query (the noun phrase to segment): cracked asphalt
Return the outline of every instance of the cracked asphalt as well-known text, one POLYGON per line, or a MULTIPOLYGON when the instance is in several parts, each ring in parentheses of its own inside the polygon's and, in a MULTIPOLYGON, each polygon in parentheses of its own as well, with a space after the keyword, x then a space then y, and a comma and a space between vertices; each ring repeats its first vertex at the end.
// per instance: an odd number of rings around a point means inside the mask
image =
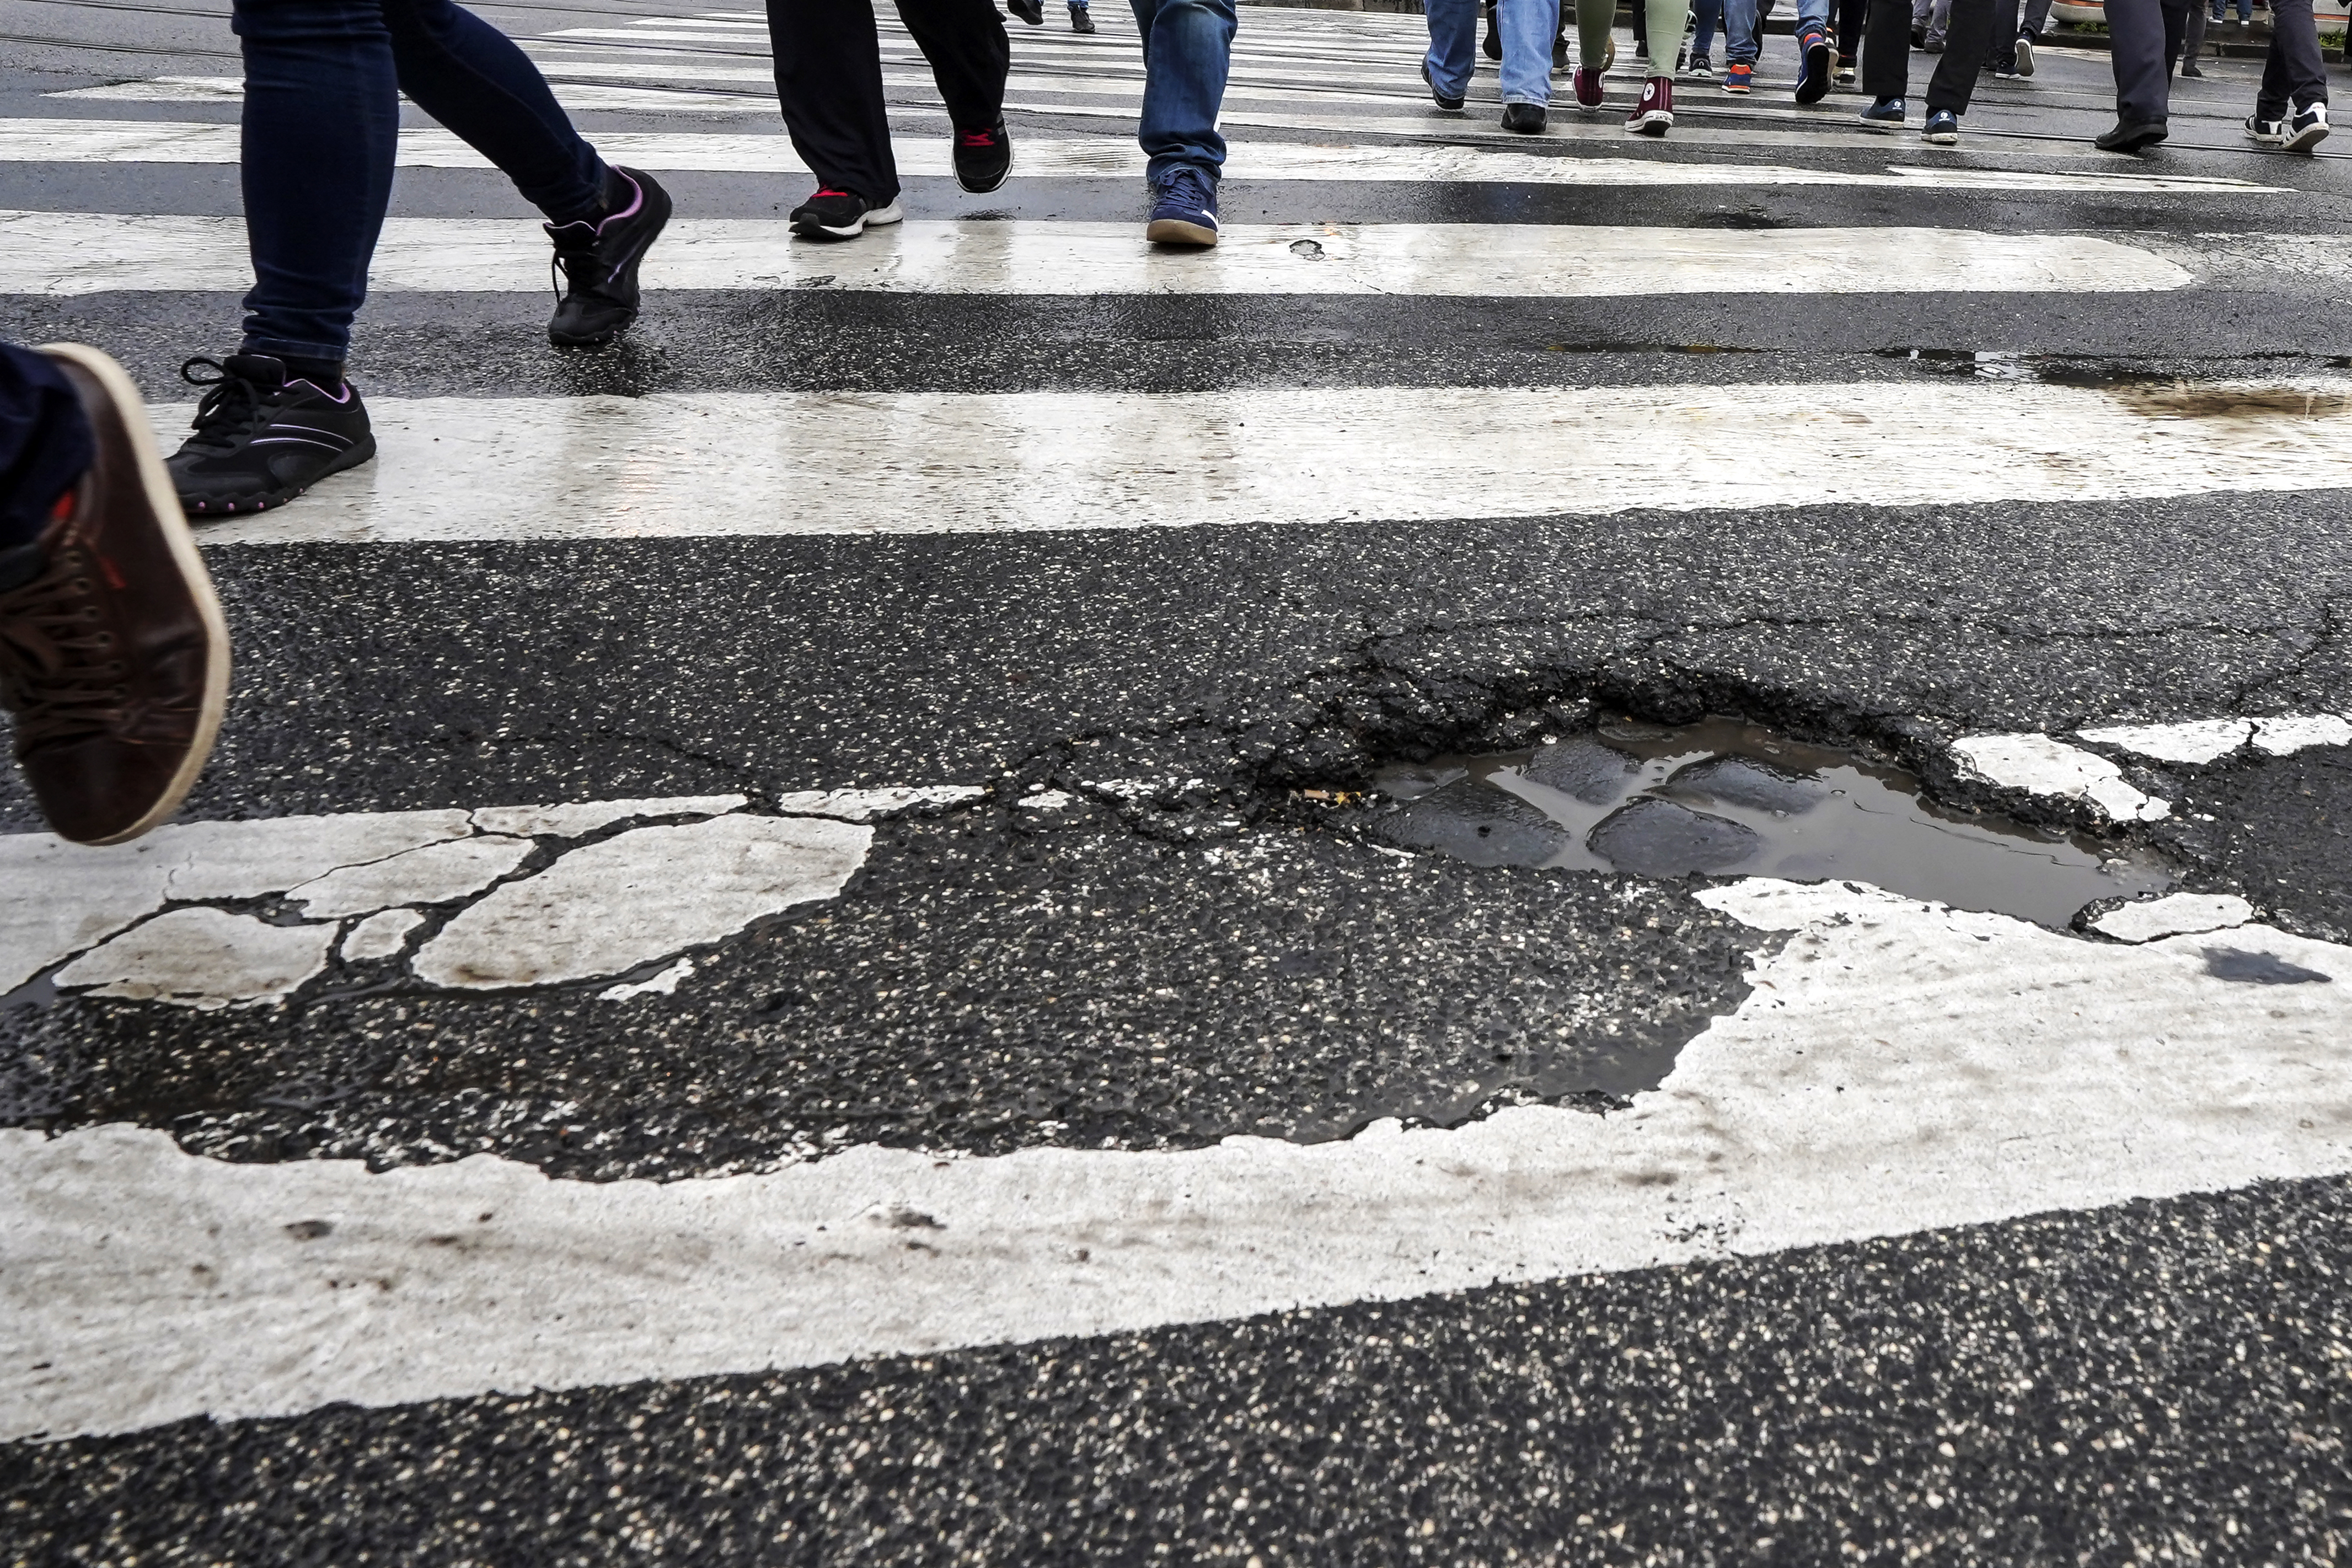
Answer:
MULTIPOLYGON (((1446 521, 1033 533, 212 547, 238 655, 230 716, 189 821, 741 793, 762 813, 793 791, 966 784, 982 798, 891 816, 839 898, 799 904, 698 954, 690 983, 617 1008, 585 985, 476 994, 371 983, 224 1012, 60 994, 45 980, 0 1001, 0 1127, 63 1135, 127 1121, 231 1164, 352 1159, 386 1172, 492 1155, 565 1182, 682 1181, 800 1168, 871 1146, 981 1160, 1035 1150, 1197 1151, 1238 1135, 1330 1144, 1381 1121, 1462 1128, 1525 1104, 1612 1117, 1666 1078, 1687 1042, 1755 998, 1750 967, 1782 942, 1699 900, 1706 885, 1381 855, 1358 794, 1386 762, 1533 746, 1620 714, 1671 724, 1729 713, 1917 771, 1933 797, 2169 855, 2189 892, 2239 894, 2280 931, 2352 945, 2352 747, 2124 767, 2171 815, 2117 831, 2070 802, 1966 778, 1944 748, 1963 735, 2352 710, 2352 490, 2047 502, 1580 512, 1570 497, 1446 521)), ((1033 1343, 953 1344, 834 1364, 173 1424, 0 1445, 0 1544, 17 1563, 2321 1563, 2346 1554, 2347 1180, 2329 1175, 1747 1257, 1033 1343)), ((1740 162, 1873 172, 1928 159, 1918 144, 1816 137, 1691 86, 1686 125, 1754 139, 1543 143, 1541 152, 1728 165, 1719 180, 1664 188, 1231 181, 1228 221, 1960 230, 2106 236, 2176 260, 2197 279, 2174 293, 1741 291, 1560 299, 657 292, 626 341, 595 357, 549 351, 535 298, 385 292, 364 312, 352 376, 374 399, 761 391, 1209 392, 1238 388, 1541 387, 2053 384, 2110 388, 2303 386, 2352 369, 2338 261, 2352 257, 2352 189, 2340 162, 2256 156, 2235 141, 2259 63, 2222 59, 2180 90, 2178 144, 2142 165, 2097 158, 2105 57, 2057 49, 2031 84, 1985 83, 1954 168, 2225 177, 2274 191, 2029 193, 1754 184, 1740 162)), ((234 71, 233 38, 210 13, 1 0, 0 118, 233 120, 235 103, 53 98, 68 89, 234 71)), ((101 345, 160 402, 187 402, 179 361, 232 345, 239 278, 213 290, 0 296, 0 334, 101 345)), ((240 209, 229 166, 57 161, 0 163, 0 210, 231 215, 240 209)), ((1021 179, 982 206, 917 177, 909 216, 1125 222, 1137 195, 1123 181, 1021 179)), ((396 217, 515 217, 490 172, 403 168, 396 217)), ((665 172, 683 214, 779 217, 802 177, 665 172)), ((770 132, 771 116, 586 109, 585 131, 770 132)), ((520 34, 688 10, 483 7, 520 34)), ((2263 434, 2226 394, 2205 411, 2141 405, 2226 447, 2263 434)), ((1124 136, 1120 120, 1020 110, 1014 135, 1124 136)), ((1767 421, 1721 431, 1704 462, 1731 467, 1790 434, 1767 421)), ((38 826, 14 776, 0 780, 0 831, 38 826)))

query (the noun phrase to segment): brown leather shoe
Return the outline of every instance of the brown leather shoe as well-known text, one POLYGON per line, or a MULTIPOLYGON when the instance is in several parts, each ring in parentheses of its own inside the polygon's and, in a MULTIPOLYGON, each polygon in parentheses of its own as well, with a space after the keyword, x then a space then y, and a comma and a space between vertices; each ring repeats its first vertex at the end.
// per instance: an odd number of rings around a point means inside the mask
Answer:
POLYGON ((108 356, 79 344, 44 347, 79 394, 92 429, 97 456, 37 544, 45 564, 31 580, 0 595, 0 704, 16 716, 15 756, 46 819, 59 836, 91 845, 135 838, 169 818, 187 794, 210 753, 226 705, 229 660, 226 627, 202 560, 160 458, 142 403, 124 372, 108 356))

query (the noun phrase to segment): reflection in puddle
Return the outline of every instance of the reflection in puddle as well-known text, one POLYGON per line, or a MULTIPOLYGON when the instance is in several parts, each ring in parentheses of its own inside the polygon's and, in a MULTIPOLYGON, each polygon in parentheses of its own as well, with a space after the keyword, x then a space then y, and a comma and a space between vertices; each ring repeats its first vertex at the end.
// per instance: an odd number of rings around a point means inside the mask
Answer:
POLYGON ((1730 874, 1864 882, 1905 895, 2062 926, 2092 900, 2162 891, 2176 880, 2163 862, 2142 851, 2104 848, 2089 839, 2049 833, 2002 818, 1948 810, 1922 798, 1915 777, 1842 751, 1791 742, 1737 719, 1717 718, 1675 728, 1621 720, 1535 750, 1391 766, 1377 778, 1379 789, 1404 805, 1374 824, 1374 836, 1400 848, 1437 852, 1474 862, 1615 872, 1661 878, 1730 874))

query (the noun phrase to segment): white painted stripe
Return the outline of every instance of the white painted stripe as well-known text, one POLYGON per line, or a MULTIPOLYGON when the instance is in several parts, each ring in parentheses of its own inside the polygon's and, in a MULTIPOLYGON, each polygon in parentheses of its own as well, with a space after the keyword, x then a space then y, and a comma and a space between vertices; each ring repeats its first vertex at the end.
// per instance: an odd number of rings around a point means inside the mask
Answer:
POLYGON ((0 1439, 122 1432, 200 1415, 224 1418, 758 1370, 1159 1325, 1741 1256, 2352 1169, 2352 950, 2254 927, 2129 946, 2073 939, 1997 915, 1953 913, 1865 890, 1751 882, 1699 894, 1753 925, 1796 933, 1754 969, 1755 990, 1684 1049, 1664 1086, 1609 1118, 1532 1106, 1453 1132, 1375 1129, 1349 1142, 1304 1146, 1244 1137, 1186 1154, 1043 1150, 979 1160, 867 1146, 772 1175, 655 1184, 562 1182, 490 1157, 375 1176, 355 1162, 229 1164, 183 1155, 157 1131, 0 1132, 0 1299, 10 1331, 0 1369, 0 1439), (2307 972, 2309 983, 2251 984, 2221 977, 2262 963, 2209 961, 2212 950, 2269 955, 2273 976, 2307 972))
MULTIPOLYGON (((1478 388, 1290 388, 1177 394, 1050 392, 1004 394, 792 392, 515 400, 383 399, 372 403, 381 461, 320 483, 298 507, 204 525, 210 543, 710 537, 1422 522, 1554 512, 1590 516, 1638 508, 1750 510, 1802 505, 1953 506, 2005 500, 2044 502, 2352 487, 2352 415, 2248 418, 2221 428, 2149 417, 2091 390, 2014 384, 1874 383, 1516 389, 1507 401, 1478 388), (1718 462, 1725 431, 1771 430, 1735 465, 1718 462)), ((158 431, 184 429, 185 409, 157 409, 158 431)))
MULTIPOLYGON (((532 59, 550 78, 604 78, 626 80, 772 83, 772 71, 759 68, 602 60, 558 51, 554 47, 541 46, 530 50, 532 59)), ((1226 101, 1292 103, 1307 99, 1318 103, 1355 102, 1391 104, 1428 102, 1426 93, 1372 93, 1312 87, 1268 88, 1239 86, 1228 89, 1226 101)), ((1008 93, 1067 93, 1076 96, 1140 100, 1142 90, 1139 80, 1082 82, 1071 78, 1015 74, 1007 78, 1008 93)), ((935 82, 928 74, 887 70, 882 74, 886 88, 923 91, 930 101, 937 101, 935 82)))
MULTIPOLYGON (((779 110, 772 94, 700 92, 679 89, 636 86, 553 83, 551 87, 559 102, 570 111, 635 111, 705 115, 716 113, 775 116, 779 110)), ((243 96, 243 79, 232 77, 161 77, 153 78, 58 91, 42 95, 50 98, 152 103, 240 103, 243 96)))
MULTIPOLYGON (((2352 486, 2352 449, 2344 419, 2248 421, 2221 441, 2195 427, 2149 420, 2074 388, 1859 384, 1521 390, 1507 411, 1466 389, 1328 389, 1190 394, 662 394, 642 398, 378 400, 372 405, 383 461, 323 483, 296 509, 205 525, 208 543, 1020 531, 1167 526, 1427 521, 1546 511, 1591 516, 1640 507, 1743 509, 1830 503, 1898 506, 2129 497, 2352 486), (1754 426, 1785 436, 1735 467, 1708 463, 1724 430, 1754 426), (830 500, 821 510, 793 501, 822 478, 830 500), (658 472, 635 461, 647 449, 676 456, 658 472), (1147 449, 1168 458, 1142 473, 1132 455, 1147 449)), ((159 407, 157 426, 169 444, 187 411, 159 407)), ((2000 783, 2044 791, 2041 777, 2005 767, 2000 783)))
MULTIPOLYGON (((1513 183, 1580 186, 1807 185, 1888 189, 2247 193, 2279 190, 2235 180, 1889 165, 1883 174, 1750 163, 1539 155, 1456 147, 1248 142, 1236 145, 1225 171, 1232 179, 1270 181, 1513 183)), ((137 120, 0 120, 0 162, 235 163, 239 156, 239 128, 232 124, 137 120)), ((614 162, 647 170, 805 173, 807 169, 783 134, 603 132, 596 139, 600 152, 614 162)), ((1017 137, 1016 178, 1140 179, 1148 164, 1140 147, 1126 138, 1036 139, 1017 137)), ((435 128, 403 131, 397 158, 402 166, 488 169, 494 166, 454 133, 435 128)), ((903 176, 952 176, 950 141, 943 136, 899 139, 893 147, 903 176)))
MULTIPOLYGON (((677 219, 644 264, 645 285, 651 289, 824 287, 846 290, 1038 296, 1085 294, 1343 295, 1619 298, 1635 294, 2168 291, 2194 281, 2175 262, 2102 237, 1887 227, 1750 230, 1499 225, 1232 225, 1212 252, 1175 252, 1143 245, 1140 223, 905 222, 838 246, 794 242, 781 220, 677 219)), ((236 217, 0 212, 0 293, 67 295, 121 289, 221 289, 251 277, 243 221, 236 217)), ((371 271, 372 287, 383 290, 544 291, 548 252, 537 224, 495 220, 394 219, 385 225, 371 271)))

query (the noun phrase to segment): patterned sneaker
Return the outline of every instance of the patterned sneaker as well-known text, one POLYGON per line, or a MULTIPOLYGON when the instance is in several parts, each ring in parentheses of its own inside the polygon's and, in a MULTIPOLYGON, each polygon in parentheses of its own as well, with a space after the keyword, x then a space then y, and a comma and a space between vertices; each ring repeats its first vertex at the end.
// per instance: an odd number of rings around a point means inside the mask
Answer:
POLYGON ((1695 79, 1703 80, 1716 80, 1717 73, 1710 56, 1700 56, 1691 61, 1687 68, 1687 74, 1695 79))
POLYGON ((2268 120, 2262 118, 2259 112, 2242 122, 2247 138, 2258 144, 2269 146, 2280 146, 2285 141, 2288 123, 2285 120, 2268 120))
POLYGON ((1832 68, 1832 51, 1825 32, 1817 25, 1811 25, 1800 32, 1801 68, 1794 91, 1796 103, 1809 106, 1819 102, 1830 90, 1832 68))
POLYGON ((1933 110, 1928 115, 1922 131, 1923 140, 1938 146, 1957 144, 1960 138, 1960 130, 1958 117, 1951 110, 1933 110))
POLYGON ((2308 104, 2294 114, 2286 125, 2280 144, 2284 152, 2306 152, 2329 134, 2326 102, 2308 104))
POLYGON ((1727 66, 1722 79, 1722 89, 1727 93, 1745 95, 1750 92, 1752 84, 1752 67, 1750 63, 1735 61, 1727 66))
POLYGON ((1207 247, 1216 246, 1221 233, 1217 214, 1215 183, 1208 174, 1189 165, 1178 165, 1155 183, 1156 201, 1148 223, 1146 238, 1149 243, 1207 247))
POLYGON ((237 515, 285 505, 326 476, 369 461, 377 451, 367 413, 356 391, 346 382, 332 393, 304 379, 288 380, 284 362, 271 356, 239 353, 220 361, 199 355, 182 366, 183 380, 206 390, 196 409, 191 434, 164 465, 186 513, 199 517, 237 515), (194 373, 201 367, 220 372, 202 379, 194 373))
POLYGON ((1652 76, 1646 78, 1643 92, 1628 117, 1626 124, 1629 131, 1650 136, 1664 136, 1674 123, 1672 79, 1664 76, 1652 76))
POLYGON ((1575 72, 1572 78, 1573 97, 1579 109, 1588 114, 1596 113, 1604 104, 1604 74, 1599 68, 1580 67, 1575 72))

